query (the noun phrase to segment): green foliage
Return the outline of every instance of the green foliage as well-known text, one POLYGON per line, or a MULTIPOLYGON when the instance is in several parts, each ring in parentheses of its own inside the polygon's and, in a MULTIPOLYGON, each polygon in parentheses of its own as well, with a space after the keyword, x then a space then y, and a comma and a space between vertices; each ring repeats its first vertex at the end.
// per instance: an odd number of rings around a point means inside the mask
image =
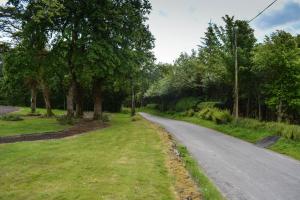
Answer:
POLYGON ((253 119, 242 119, 242 118, 234 122, 236 126, 238 126, 248 128, 255 130, 266 130, 272 133, 286 138, 287 139, 296 140, 300 140, 300 126, 298 125, 292 125, 284 123, 274 122, 261 122, 257 120, 253 119))
POLYGON ((197 104, 197 110, 199 110, 199 111, 205 108, 215 108, 219 106, 221 104, 218 102, 199 102, 201 103, 197 104))
POLYGON ((208 107, 201 110, 197 113, 197 117, 199 117, 206 120, 210 120, 213 121, 218 124, 226 124, 232 121, 232 117, 229 111, 225 110, 221 110, 217 108, 210 108, 208 107))
POLYGON ((148 104, 147 103, 146 108, 153 109, 158 109, 159 107, 159 105, 157 104, 148 104))
POLYGON ((102 116, 102 121, 105 122, 110 122, 111 120, 111 115, 108 113, 103 113, 102 116))
POLYGON ((131 116, 131 121, 133 121, 133 122, 142 120, 142 117, 140 115, 136 115, 132 117, 131 116))
POLYGON ((60 115, 62 116, 58 116, 57 119, 58 123, 61 125, 73 125, 77 123, 79 121, 77 120, 73 117, 72 117, 65 115, 60 115))
POLYGON ((198 98, 192 97, 184 97, 186 98, 182 98, 176 102, 175 107, 175 111, 179 112, 183 111, 187 111, 187 110, 195 108, 198 102, 199 102, 198 98))
POLYGON ((1 117, 0 118, 1 120, 6 121, 20 121, 24 120, 21 116, 17 115, 5 115, 1 117))

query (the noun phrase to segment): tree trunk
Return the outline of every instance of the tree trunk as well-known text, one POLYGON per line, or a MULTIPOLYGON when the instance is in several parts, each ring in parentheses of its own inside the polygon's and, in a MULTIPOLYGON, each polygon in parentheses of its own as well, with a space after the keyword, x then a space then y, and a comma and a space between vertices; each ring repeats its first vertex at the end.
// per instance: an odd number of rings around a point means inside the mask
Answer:
POLYGON ((94 103, 94 114, 93 119, 96 120, 102 120, 102 81, 98 79, 99 80, 95 80, 93 84, 94 103))
POLYGON ((260 122, 262 119, 262 113, 261 102, 261 98, 259 94, 258 99, 258 118, 260 122))
POLYGON ((278 122, 282 122, 283 115, 282 104, 282 100, 280 100, 278 107, 277 116, 277 120, 278 122))
POLYGON ((83 116, 83 100, 82 96, 83 94, 81 86, 77 83, 76 86, 76 112, 75 116, 79 118, 82 118, 83 116))
POLYGON ((133 82, 133 80, 131 77, 131 116, 134 116, 135 114, 135 94, 133 82))
POLYGON ((69 88, 67 96, 67 116, 70 117, 74 117, 74 101, 75 85, 73 80, 69 88))
POLYGON ((246 112, 246 116, 249 117, 250 113, 250 97, 248 97, 247 102, 246 112))
POLYGON ((239 81, 238 81, 239 79, 238 74, 239 76, 238 71, 239 71, 238 66, 238 57, 237 53, 238 55, 237 44, 237 29, 234 29, 235 39, 235 81, 234 98, 234 111, 235 119, 237 120, 239 117, 239 81))
POLYGON ((36 111, 36 105, 37 91, 36 85, 34 85, 33 87, 32 85, 31 92, 31 113, 35 113, 36 111))
POLYGON ((48 86, 44 83, 42 83, 42 88, 43 94, 45 105, 47 111, 46 116, 49 117, 53 116, 54 115, 52 111, 50 99, 50 91, 48 86))

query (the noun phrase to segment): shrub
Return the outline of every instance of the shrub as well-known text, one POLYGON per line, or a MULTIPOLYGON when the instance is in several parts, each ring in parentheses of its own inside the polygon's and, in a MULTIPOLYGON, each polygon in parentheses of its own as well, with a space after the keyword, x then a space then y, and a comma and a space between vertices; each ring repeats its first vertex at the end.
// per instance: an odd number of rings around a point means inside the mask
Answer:
POLYGON ((195 112, 193 109, 189 109, 189 110, 185 112, 185 116, 191 117, 194 116, 195 112))
POLYGON ((121 112, 123 114, 130 114, 131 113, 131 109, 127 107, 122 107, 121 112))
POLYGON ((177 101, 175 105, 175 111, 179 112, 186 111, 190 109, 194 109, 199 101, 197 98, 193 97, 185 97, 187 98, 183 98, 177 101))
POLYGON ((199 102, 201 103, 197 104, 196 108, 199 112, 200 111, 205 108, 217 108, 221 107, 221 103, 219 102, 199 102))
POLYGON ((62 116, 58 116, 57 119, 58 123, 62 125, 74 125, 77 121, 74 117, 70 117, 66 115, 60 115, 62 116))
POLYGON ((22 118, 18 115, 5 115, 0 118, 0 119, 4 121, 21 121, 24 119, 22 118))
POLYGON ((232 121, 232 117, 229 111, 225 110, 221 110, 215 109, 212 113, 212 119, 215 123, 220 124, 224 124, 228 123, 232 121))
POLYGON ((107 113, 103 113, 102 116, 102 120, 103 122, 107 122, 111 121, 111 115, 107 113))
POLYGON ((131 121, 137 121, 142 120, 142 117, 140 115, 136 115, 132 117, 131 116, 131 121))
POLYGON ((225 110, 221 110, 217 108, 203 108, 202 110, 197 113, 197 117, 207 120, 210 120, 216 122, 218 124, 224 124, 228 123, 232 121, 232 117, 229 112, 230 111, 225 110))
POLYGON ((159 109, 159 105, 157 104, 148 104, 147 103, 146 108, 155 109, 159 109))

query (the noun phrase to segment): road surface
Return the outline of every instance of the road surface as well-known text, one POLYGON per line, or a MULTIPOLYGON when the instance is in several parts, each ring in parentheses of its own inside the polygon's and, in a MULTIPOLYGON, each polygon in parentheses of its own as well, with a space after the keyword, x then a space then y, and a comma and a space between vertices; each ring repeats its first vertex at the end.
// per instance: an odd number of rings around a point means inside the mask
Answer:
POLYGON ((18 108, 10 106, 1 106, 0 104, 0 116, 8 113, 13 112, 18 110, 18 108))
POLYGON ((140 113, 143 117, 162 126, 176 138, 181 143, 187 147, 189 151, 205 171, 208 176, 217 186, 226 198, 232 200, 300 200, 300 162, 288 157, 266 149, 260 148, 250 143, 225 135, 213 130, 185 122, 167 119, 151 115, 144 113, 140 113))

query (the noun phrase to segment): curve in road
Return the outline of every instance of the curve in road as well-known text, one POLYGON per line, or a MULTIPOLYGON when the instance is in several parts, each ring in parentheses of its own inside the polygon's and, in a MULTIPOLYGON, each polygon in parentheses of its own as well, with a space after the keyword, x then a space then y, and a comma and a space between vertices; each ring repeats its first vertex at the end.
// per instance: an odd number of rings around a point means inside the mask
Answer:
POLYGON ((161 125, 181 143, 187 147, 189 151, 205 171, 210 179, 214 182, 227 199, 236 200, 300 200, 300 162, 288 157, 266 149, 260 148, 252 144, 207 128, 185 122, 158 117, 144 113, 139 113, 145 118, 150 121, 161 125))

